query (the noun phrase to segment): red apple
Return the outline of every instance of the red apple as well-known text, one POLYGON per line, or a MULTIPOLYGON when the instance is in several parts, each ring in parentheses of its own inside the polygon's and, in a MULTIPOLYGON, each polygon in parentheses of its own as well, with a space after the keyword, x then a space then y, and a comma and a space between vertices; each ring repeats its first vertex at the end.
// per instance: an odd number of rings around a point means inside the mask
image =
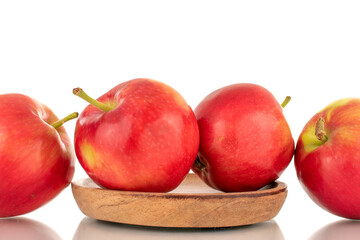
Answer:
POLYGON ((96 100, 92 99, 79 88, 74 89, 74 93, 91 103, 81 114, 77 122, 75 133, 75 149, 79 162, 90 177, 98 184, 107 188, 125 190, 155 192, 167 192, 177 187, 189 171, 195 159, 199 144, 199 134, 196 119, 192 110, 178 92, 163 83, 148 79, 134 79, 118 85, 96 100))
MULTIPOLYGON (((217 90, 207 96, 195 109, 195 114, 198 122, 201 141, 198 156, 192 168, 209 186, 227 192, 256 190, 277 179, 290 162, 294 152, 294 143, 289 126, 285 119, 281 106, 269 91, 259 85, 242 83, 228 86, 217 90)), ((288 102, 283 102, 284 107, 288 102)))
POLYGON ((19 215, 27 213, 36 209, 43 205, 60 193, 71 182, 74 172, 74 156, 72 146, 64 128, 62 124, 66 121, 77 116, 75 112, 66 118, 59 120, 50 109, 46 106, 29 97, 19 94, 2 94, 0 98, 0 178, 0 217, 6 217, 19 215))
POLYGON ((348 98, 339 100, 329 105, 311 118, 304 128, 298 139, 295 156, 295 165, 298 177, 301 184, 309 196, 319 205, 333 214, 347 218, 356 219, 360 219, 360 112, 360 99, 348 98))

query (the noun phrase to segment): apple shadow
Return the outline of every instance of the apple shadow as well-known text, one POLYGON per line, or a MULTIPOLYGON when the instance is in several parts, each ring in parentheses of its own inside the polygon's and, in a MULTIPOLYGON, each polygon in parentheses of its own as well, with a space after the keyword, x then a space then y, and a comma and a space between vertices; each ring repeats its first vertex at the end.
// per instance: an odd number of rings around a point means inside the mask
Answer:
POLYGON ((14 217, 10 218, 0 219, 0 239, 15 240, 62 240, 62 238, 52 229, 46 225, 40 222, 31 219, 20 217, 14 217))
POLYGON ((312 235, 308 240, 340 240, 338 239, 345 240, 358 240, 360 235, 360 221, 352 220, 340 220, 335 222, 334 222, 327 225, 321 228, 312 235))
POLYGON ((284 240, 284 237, 277 223, 273 220, 252 225, 236 227, 222 228, 190 229, 192 228, 162 228, 130 225, 117 223, 106 222, 97 220, 87 217, 85 217, 80 223, 74 235, 73 240, 91 240, 100 239, 104 240, 123 239, 145 240, 148 239, 174 239, 178 240, 185 239, 205 239, 209 240, 214 239, 219 239, 224 240, 229 239, 246 240, 250 239, 255 240, 265 239, 270 240, 284 240))

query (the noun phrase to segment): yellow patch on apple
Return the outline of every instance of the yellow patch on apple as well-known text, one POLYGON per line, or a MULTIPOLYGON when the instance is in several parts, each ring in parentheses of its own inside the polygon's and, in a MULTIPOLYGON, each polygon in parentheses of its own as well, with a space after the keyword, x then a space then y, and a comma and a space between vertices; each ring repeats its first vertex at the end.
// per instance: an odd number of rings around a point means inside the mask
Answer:
POLYGON ((304 147, 305 151, 308 153, 314 150, 323 144, 323 142, 318 139, 317 138, 315 134, 315 125, 306 129, 302 135, 302 140, 304 147))
POLYGON ((95 166, 96 160, 95 153, 91 145, 85 142, 85 143, 82 144, 80 148, 81 153, 84 158, 84 160, 88 163, 89 167, 93 168, 95 166))
POLYGON ((350 98, 345 98, 338 100, 332 103, 327 106, 322 110, 319 112, 322 112, 327 111, 326 120, 327 121, 329 121, 333 111, 335 109, 338 107, 346 105, 346 104, 353 99, 350 98))

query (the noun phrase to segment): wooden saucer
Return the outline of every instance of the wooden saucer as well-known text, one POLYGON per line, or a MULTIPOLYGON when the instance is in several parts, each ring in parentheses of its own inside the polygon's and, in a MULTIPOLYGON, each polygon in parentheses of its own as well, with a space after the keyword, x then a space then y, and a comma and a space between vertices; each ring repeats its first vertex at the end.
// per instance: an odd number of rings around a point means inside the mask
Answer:
POLYGON ((209 187, 199 178, 194 174, 189 174, 177 189, 168 193, 133 192, 129 191, 110 190, 102 188, 97 185, 89 178, 76 181, 72 183, 72 192, 79 208, 87 216, 100 220, 137 225, 164 227, 199 228, 227 227, 253 224, 269 220, 276 216, 280 210, 287 196, 287 187, 285 183, 278 181, 272 183, 257 191, 225 193, 213 189, 209 187))

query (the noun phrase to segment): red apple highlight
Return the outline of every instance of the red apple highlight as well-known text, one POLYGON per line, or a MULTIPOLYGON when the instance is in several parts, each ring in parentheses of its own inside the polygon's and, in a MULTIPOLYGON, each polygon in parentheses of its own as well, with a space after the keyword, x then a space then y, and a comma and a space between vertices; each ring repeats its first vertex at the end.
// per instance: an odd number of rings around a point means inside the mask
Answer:
POLYGON ((302 131, 297 142, 295 157, 295 164, 297 175, 302 186, 313 201, 326 210, 336 215, 347 218, 356 219, 360 219, 360 112, 360 99, 350 98, 346 98, 337 101, 329 105, 311 118, 302 131))
POLYGON ((78 119, 75 131, 75 149, 79 162, 90 177, 98 184, 106 188, 136 191, 159 192, 167 192, 178 186, 189 171, 196 157, 199 144, 199 134, 196 119, 192 110, 186 103, 180 94, 170 87, 160 82, 148 79, 135 79, 123 83, 115 87, 96 100, 89 97, 85 92, 78 88, 74 89, 74 93, 92 104, 87 106, 78 119))
POLYGON ((72 146, 64 128, 62 124, 71 119, 77 117, 77 113, 73 113, 60 121, 50 109, 46 106, 29 97, 19 94, 4 94, 0 96, 0 212, 0 217, 9 217, 24 214, 39 208, 60 193, 71 182, 74 172, 74 156, 72 146))
MULTIPOLYGON (((195 114, 198 122, 201 140, 198 157, 192 168, 209 186, 226 192, 247 191, 256 190, 277 179, 290 162, 294 152, 294 143, 289 126, 285 119, 281 106, 269 91, 259 85, 242 83, 228 86, 217 90, 207 96, 195 109, 195 114)), ((284 107, 290 99, 289 96, 283 104, 284 107)))

